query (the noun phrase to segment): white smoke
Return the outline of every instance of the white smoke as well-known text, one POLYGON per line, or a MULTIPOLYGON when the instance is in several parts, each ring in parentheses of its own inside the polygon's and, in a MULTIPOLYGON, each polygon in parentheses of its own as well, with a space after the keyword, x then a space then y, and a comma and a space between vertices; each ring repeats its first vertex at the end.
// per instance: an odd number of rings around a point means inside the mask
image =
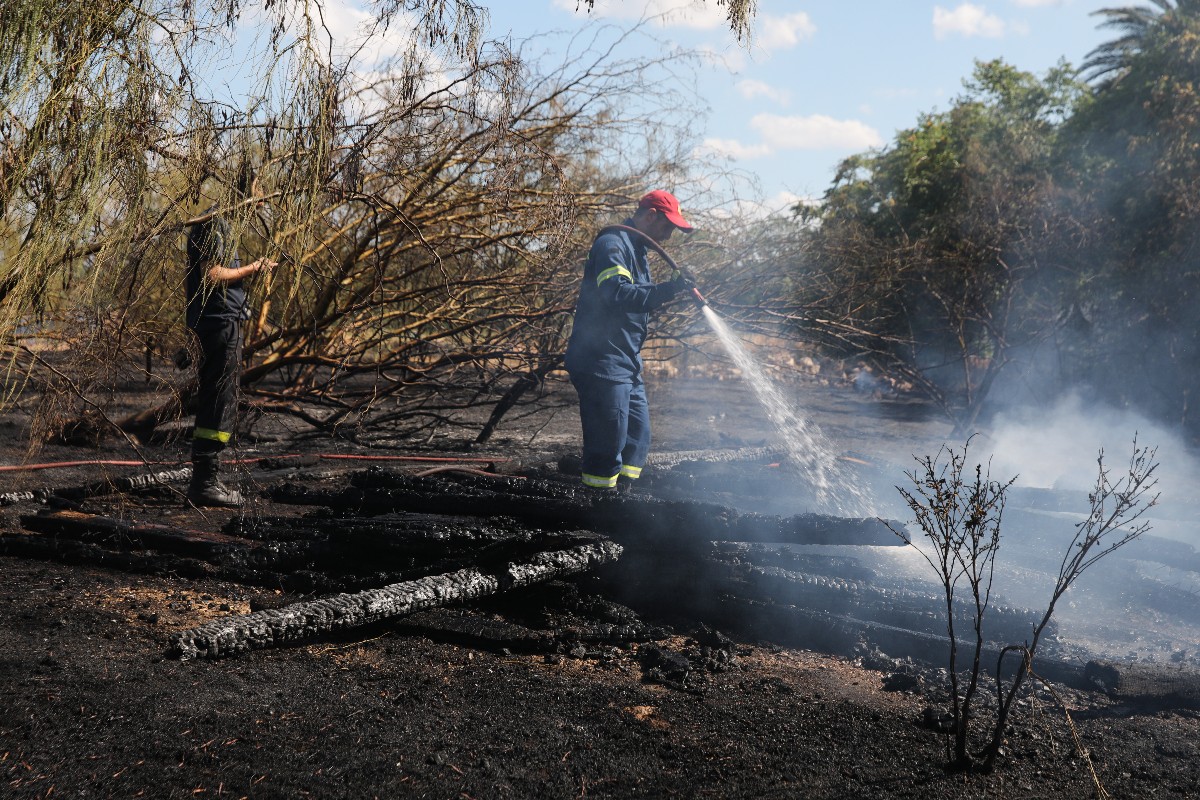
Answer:
POLYGON ((1156 473, 1164 501, 1187 504, 1195 501, 1200 469, 1195 457, 1180 440, 1179 434, 1132 411, 1089 403, 1076 393, 1065 397, 1049 408, 1028 408, 997 415, 985 444, 978 452, 991 451, 992 478, 1003 479, 1018 476, 1017 485, 1024 486, 1087 491, 1094 487, 1098 471, 1097 459, 1102 448, 1106 466, 1114 478, 1123 474, 1133 450, 1135 436, 1139 447, 1157 448, 1156 460, 1160 465, 1156 473))

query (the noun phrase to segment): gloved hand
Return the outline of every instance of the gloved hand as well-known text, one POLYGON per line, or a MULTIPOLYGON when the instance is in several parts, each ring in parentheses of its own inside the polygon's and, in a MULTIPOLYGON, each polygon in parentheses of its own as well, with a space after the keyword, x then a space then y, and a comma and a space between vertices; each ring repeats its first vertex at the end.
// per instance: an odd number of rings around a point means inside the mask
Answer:
POLYGON ((674 274, 671 281, 675 289, 675 294, 691 291, 696 285, 694 281, 684 272, 677 270, 674 274))

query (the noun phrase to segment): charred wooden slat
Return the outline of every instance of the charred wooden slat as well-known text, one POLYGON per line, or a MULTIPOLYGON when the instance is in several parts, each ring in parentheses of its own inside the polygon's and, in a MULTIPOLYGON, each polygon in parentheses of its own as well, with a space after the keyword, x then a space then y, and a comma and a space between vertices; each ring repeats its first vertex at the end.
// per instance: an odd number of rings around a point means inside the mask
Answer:
POLYGON ((777 567, 811 574, 837 576, 852 580, 870 582, 878 578, 875 571, 865 567, 855 558, 795 552, 786 546, 774 546, 755 543, 721 542, 712 555, 719 560, 777 567))
POLYGON ((539 554, 524 562, 511 562, 503 572, 487 574, 473 568, 398 584, 355 594, 343 594, 277 609, 265 610, 239 617, 216 620, 173 637, 169 653, 182 659, 226 656, 250 650, 295 642, 400 616, 419 610, 467 600, 526 585, 561 575, 577 573, 618 558, 622 548, 613 542, 600 541, 566 550, 539 554))
POLYGON ((1200 574, 1200 555, 1194 547, 1183 542, 1148 534, 1144 534, 1123 547, 1118 553, 1122 558, 1150 561, 1200 574))
POLYGON ((1085 677, 1090 683, 1118 700, 1161 708, 1179 708, 1200 709, 1200 673, 1193 669, 1161 665, 1094 660, 1086 664, 1085 677))
POLYGON ((258 543, 220 533, 179 528, 158 524, 127 522, 103 516, 73 511, 60 510, 20 516, 21 523, 28 530, 83 540, 100 541, 120 540, 134 546, 205 558, 210 558, 232 550, 256 548, 258 543))
POLYGON ((223 530, 229 534, 250 539, 275 542, 292 541, 318 541, 343 542, 345 546, 359 548, 377 546, 403 550, 413 553, 443 553, 500 544, 525 545, 546 537, 542 531, 525 527, 483 524, 475 517, 400 512, 363 518, 351 516, 309 515, 302 517, 232 518, 223 530))
MULTIPOLYGON (((863 645, 881 651, 894 658, 905 658, 942 668, 948 664, 950 640, 945 634, 910 629, 870 620, 782 603, 749 600, 725 595, 712 613, 713 624, 730 634, 748 641, 763 641, 784 646, 796 647, 849 656, 859 653, 863 645)), ((1041 677, 1080 689, 1089 688, 1082 664, 1047 653, 1035 658, 1034 669, 1041 677)), ((994 676, 1001 644, 989 643, 982 650, 983 673, 994 676)), ((1018 662, 1011 658, 1005 665, 1005 678, 1010 677, 1010 671, 1018 662)), ((960 639, 958 643, 959 653, 967 652, 972 645, 960 639)))
MULTIPOLYGON (((1014 486, 1009 491, 1009 505, 1013 508, 1079 514, 1085 514, 1090 505, 1087 492, 1083 490, 1073 490, 1014 486)), ((1152 517, 1182 521, 1197 521, 1199 515, 1195 504, 1186 495, 1181 498, 1162 497, 1149 513, 1152 517)))
MULTIPOLYGON (((746 567, 735 572, 730 578, 745 588, 737 594, 753 599, 759 597, 917 631, 939 633, 947 630, 944 598, 936 594, 899 586, 877 586, 861 582, 828 577, 807 575, 774 567, 746 567)), ((1034 611, 1005 604, 1001 599, 993 597, 984 619, 985 633, 990 639, 1003 642, 1028 640, 1042 615, 1034 611)), ((971 609, 963 606, 957 610, 955 623, 958 630, 970 630, 972 623, 971 609)), ((1047 624, 1046 633, 1052 636, 1057 632, 1057 624, 1052 620, 1047 624)))
POLYGON ((420 635, 438 641, 488 649, 527 653, 552 651, 554 647, 554 636, 552 632, 532 629, 522 625, 504 620, 482 615, 470 609, 436 608, 407 615, 394 625, 396 630, 407 635, 420 635))
MULTIPOLYGON (((597 540, 594 533, 579 531, 548 533, 527 530, 503 533, 492 530, 481 536, 463 534, 459 547, 437 546, 438 536, 421 537, 421 519, 413 516, 406 521, 406 530, 390 530, 387 520, 363 520, 368 536, 355 535, 355 521, 344 521, 336 537, 327 532, 283 541, 252 540, 233 535, 132 522, 71 511, 44 512, 20 518, 29 530, 41 532, 46 541, 36 544, 30 539, 0 543, 0 552, 82 562, 104 563, 112 566, 128 562, 134 571, 214 576, 251 584, 278 587, 294 591, 325 593, 373 588, 438 572, 450 572, 471 565, 486 569, 540 550, 560 549, 597 540), (131 561, 119 554, 143 550, 151 551, 144 559, 131 561), (200 571, 192 562, 199 558, 211 565, 200 571), (70 541, 89 543, 89 549, 68 546, 70 541), (416 546, 404 537, 417 536, 416 546)), ((458 522, 478 525, 471 518, 458 518, 458 522)))
POLYGON ((408 634, 418 634, 436 640, 500 651, 535 653, 568 652, 580 645, 614 646, 648 642, 667 638, 662 629, 642 624, 619 625, 599 622, 578 622, 545 630, 531 628, 512 621, 483 615, 472 609, 455 609, 439 608, 412 613, 396 624, 396 630, 408 634))

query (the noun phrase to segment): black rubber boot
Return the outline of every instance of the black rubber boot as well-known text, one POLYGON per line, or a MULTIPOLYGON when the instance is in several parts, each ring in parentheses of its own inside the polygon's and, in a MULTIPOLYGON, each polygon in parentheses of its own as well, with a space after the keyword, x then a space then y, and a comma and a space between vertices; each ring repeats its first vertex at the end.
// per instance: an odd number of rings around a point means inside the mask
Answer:
POLYGON ((189 501, 197 506, 214 507, 240 507, 244 500, 239 492, 224 485, 218 478, 219 464, 219 456, 213 452, 208 454, 193 454, 192 464, 193 472, 187 495, 189 501))

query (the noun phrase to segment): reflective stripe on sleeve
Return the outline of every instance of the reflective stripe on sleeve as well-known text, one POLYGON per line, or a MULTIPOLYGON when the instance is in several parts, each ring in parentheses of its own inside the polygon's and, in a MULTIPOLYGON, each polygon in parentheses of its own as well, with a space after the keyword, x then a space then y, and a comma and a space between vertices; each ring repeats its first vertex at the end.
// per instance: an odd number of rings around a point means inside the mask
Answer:
POLYGON ((596 488, 613 488, 617 485, 618 475, 614 475, 610 477, 606 477, 591 475, 584 473, 582 476, 582 481, 585 486, 596 488))
POLYGON ((232 433, 211 429, 198 427, 194 429, 193 438, 214 441, 222 443, 229 443, 232 433))
POLYGON ((632 274, 626 267, 619 265, 615 265, 600 272, 596 280, 597 287, 607 279, 617 276, 623 276, 632 282, 633 280, 632 274))

